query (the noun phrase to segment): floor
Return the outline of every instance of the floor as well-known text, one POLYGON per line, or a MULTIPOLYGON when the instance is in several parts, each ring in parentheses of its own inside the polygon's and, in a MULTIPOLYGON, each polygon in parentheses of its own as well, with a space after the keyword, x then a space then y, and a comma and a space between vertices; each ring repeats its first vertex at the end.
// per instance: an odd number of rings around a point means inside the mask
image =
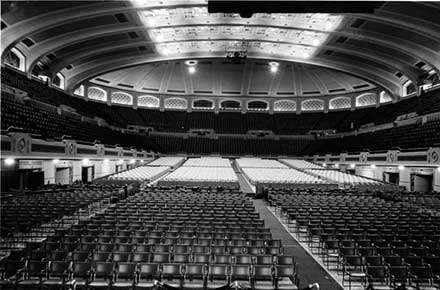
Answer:
POLYGON ((254 202, 255 207, 260 216, 265 222, 266 226, 270 228, 274 239, 281 239, 285 251, 285 255, 293 255, 299 267, 299 274, 300 288, 306 287, 308 284, 316 282, 320 284, 320 290, 343 290, 340 284, 332 277, 331 273, 327 272, 292 235, 288 232, 283 224, 281 224, 277 217, 267 208, 265 202, 261 199, 255 199, 254 202))

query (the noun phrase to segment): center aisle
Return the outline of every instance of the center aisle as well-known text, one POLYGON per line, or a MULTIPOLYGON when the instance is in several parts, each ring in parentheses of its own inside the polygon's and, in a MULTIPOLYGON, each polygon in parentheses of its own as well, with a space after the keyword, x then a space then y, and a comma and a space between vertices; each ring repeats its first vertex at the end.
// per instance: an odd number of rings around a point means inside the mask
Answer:
POLYGON ((260 215, 261 219, 265 220, 265 225, 271 229, 271 232, 274 239, 281 239, 285 255, 293 255, 299 267, 298 273, 299 271, 300 288, 305 287, 310 283, 316 282, 320 284, 320 290, 344 290, 301 246, 288 232, 273 214, 267 209, 263 199, 255 199, 253 202, 256 210, 260 215))

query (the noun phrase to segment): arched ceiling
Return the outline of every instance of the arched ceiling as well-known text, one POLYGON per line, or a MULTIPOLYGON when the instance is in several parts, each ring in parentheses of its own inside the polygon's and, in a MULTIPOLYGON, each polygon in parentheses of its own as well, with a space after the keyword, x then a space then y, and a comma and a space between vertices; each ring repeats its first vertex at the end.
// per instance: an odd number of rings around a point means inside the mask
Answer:
POLYGON ((105 73, 91 79, 90 83, 104 86, 146 93, 221 96, 229 95, 233 96, 274 97, 302 97, 328 95, 337 95, 364 92, 376 88, 374 84, 352 75, 335 70, 312 65, 288 62, 274 62, 258 60, 250 60, 237 64, 231 63, 224 59, 199 59, 194 66, 195 72, 190 73, 188 69, 192 65, 188 65, 183 61, 170 61, 142 64, 105 73), (275 66, 273 71, 271 66, 275 66))
MULTIPOLYGON (((59 71, 64 75, 66 83, 65 88, 70 94, 81 83, 112 71, 121 79, 136 78, 135 87, 143 86, 145 82, 137 76, 130 76, 129 72, 146 72, 150 62, 160 62, 172 60, 225 58, 226 50, 246 50, 248 59, 255 59, 259 61, 276 60, 295 63, 294 67, 301 63, 321 67, 323 71, 331 71, 328 78, 313 79, 319 90, 326 91, 329 80, 335 75, 343 72, 361 79, 365 82, 384 89, 397 98, 403 95, 403 85, 410 80, 416 85, 423 84, 429 73, 440 73, 440 4, 435 2, 390 2, 378 3, 374 13, 338 14, 272 14, 258 13, 249 18, 242 18, 237 14, 207 13, 207 1, 199 0, 176 1, 135 0, 123 1, 2 1, 2 26, 1 37, 2 66, 6 55, 14 47, 23 53, 26 59, 25 70, 29 75, 38 68, 39 73, 54 77, 59 71)), ((349 81, 339 84, 347 89, 352 85, 349 81)))

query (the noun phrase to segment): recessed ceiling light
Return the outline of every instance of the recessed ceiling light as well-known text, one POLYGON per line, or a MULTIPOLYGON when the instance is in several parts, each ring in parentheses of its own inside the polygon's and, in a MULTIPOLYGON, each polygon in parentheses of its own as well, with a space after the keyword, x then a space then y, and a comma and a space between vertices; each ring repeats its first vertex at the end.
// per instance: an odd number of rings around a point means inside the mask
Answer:
POLYGON ((196 60, 186 60, 185 63, 187 66, 194 66, 198 64, 198 61, 196 60))

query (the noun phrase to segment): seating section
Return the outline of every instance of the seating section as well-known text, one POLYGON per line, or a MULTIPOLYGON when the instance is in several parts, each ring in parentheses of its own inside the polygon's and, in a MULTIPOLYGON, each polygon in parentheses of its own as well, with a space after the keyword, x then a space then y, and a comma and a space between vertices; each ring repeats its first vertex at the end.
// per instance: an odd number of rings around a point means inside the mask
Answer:
POLYGON ((148 166, 162 166, 175 167, 177 166, 184 161, 185 158, 183 157, 161 157, 149 163, 148 166))
POLYGON ((238 179, 235 173, 231 167, 193 167, 185 166, 177 169, 168 175, 160 181, 159 180, 160 184, 177 185, 195 185, 199 184, 210 185, 230 185, 232 186, 238 184, 238 179))
POLYGON ((286 163, 295 168, 302 169, 322 169, 323 167, 319 165, 305 160, 295 159, 279 159, 284 163, 286 163))
POLYGON ((1 115, 2 119, 1 126, 1 130, 7 130, 11 127, 20 128, 25 132, 32 134, 39 135, 43 138, 50 139, 56 139, 65 136, 80 141, 93 142, 98 141, 104 144, 117 145, 157 151, 158 147, 154 143, 149 136, 130 133, 124 133, 100 126, 92 120, 85 122, 81 121, 81 116, 75 114, 64 113, 60 116, 55 107, 51 107, 33 100, 25 101, 19 101, 12 95, 2 91, 1 98, 1 115))
POLYGON ((395 288, 400 282, 420 290, 424 286, 429 288, 433 281, 438 286, 440 270, 440 218, 435 212, 424 210, 424 207, 405 200, 386 200, 374 193, 363 193, 352 190, 340 190, 326 191, 314 189, 303 190, 297 189, 276 188, 269 190, 268 197, 269 203, 280 214, 286 217, 289 229, 311 248, 311 250, 322 258, 326 266, 337 271, 342 274, 344 284, 348 281, 350 286, 360 282, 364 283, 368 280, 373 285, 374 289, 382 284, 388 284, 395 288))
POLYGON ((189 128, 214 129, 219 133, 227 133, 244 134, 248 130, 271 130, 280 135, 298 135, 305 134, 311 130, 335 130, 339 132, 348 131, 360 128, 364 124, 374 123, 377 125, 394 121, 399 116, 413 112, 422 115, 440 111, 440 90, 436 90, 426 93, 422 96, 408 99, 395 104, 382 106, 378 108, 372 108, 358 109, 352 112, 348 111, 330 112, 326 114, 318 113, 304 113, 300 115, 293 113, 278 113, 271 115, 264 113, 248 113, 244 115, 239 112, 221 112, 217 115, 210 112, 195 112, 191 113, 181 112, 160 112, 156 110, 139 109, 135 110, 119 106, 110 106, 94 102, 92 106, 84 104, 84 100, 70 97, 58 90, 52 89, 37 80, 30 80, 26 77, 8 68, 2 68, 2 83, 28 92, 30 97, 56 106, 63 104, 72 107, 80 114, 91 118, 98 117, 102 118, 113 125, 125 127, 129 124, 151 126, 160 131, 171 132, 186 132, 189 128))
POLYGON ((294 169, 272 168, 243 168, 244 173, 250 181, 251 183, 256 184, 299 184, 330 184, 327 180, 316 177, 300 171, 294 169))
POLYGON ((440 120, 438 120, 422 124, 418 124, 403 126, 385 130, 378 131, 370 133, 360 134, 356 136, 347 136, 342 138, 328 139, 319 139, 315 141, 315 147, 310 147, 304 151, 304 155, 312 155, 317 153, 338 153, 346 151, 349 152, 359 152, 368 149, 373 151, 378 150, 388 150, 393 147, 399 147, 403 149, 408 148, 426 148, 440 143, 440 130, 437 129, 440 127, 440 120))
POLYGON ((3 261, 1 287, 22 288, 29 284, 36 289, 48 285, 55 285, 60 288, 86 289, 143 288, 150 289, 158 283, 185 289, 212 289, 238 282, 243 286, 256 289, 296 289, 298 284, 297 275, 297 268, 293 257, 285 255, 280 240, 273 239, 270 231, 255 211, 251 200, 234 189, 224 188, 166 188, 155 187, 149 188, 114 205, 67 230, 59 231, 41 244, 28 245, 25 250, 13 253, 3 261))
POLYGON ((161 176, 170 170, 170 167, 162 166, 142 166, 130 170, 114 174, 108 177, 109 180, 124 180, 128 181, 130 180, 145 181, 149 182, 161 176))
POLYGON ((19 232, 27 232, 32 229, 50 221, 70 215, 79 209, 85 208, 90 204, 104 199, 108 199, 117 194, 117 190, 112 186, 99 186, 89 185, 77 187, 73 186, 66 187, 58 186, 28 193, 29 194, 9 197, 2 197, 1 210, 1 237, 7 237, 19 232))
POLYGON ((276 160, 272 159, 251 158, 238 158, 240 159, 236 159, 236 162, 239 167, 244 168, 288 168, 287 166, 281 163, 276 160))
POLYGON ((332 153, 339 153, 343 151, 358 152, 366 149, 373 150, 388 150, 392 147, 409 148, 426 148, 440 143, 440 121, 432 121, 422 124, 413 124, 369 133, 330 139, 314 138, 310 135, 292 140, 282 136, 279 140, 267 139, 236 138, 223 136, 217 138, 169 136, 157 135, 149 136, 145 133, 134 133, 120 129, 132 125, 152 127, 157 131, 182 133, 194 128, 214 129, 217 133, 244 134, 249 130, 270 130, 279 135, 303 135, 312 130, 326 130, 341 132, 356 130, 363 125, 372 123, 379 124, 392 122, 399 116, 415 112, 421 115, 440 111, 440 90, 431 91, 421 96, 377 108, 358 109, 352 112, 346 111, 323 113, 279 113, 271 114, 250 112, 243 114, 239 112, 221 112, 217 114, 209 112, 157 111, 139 108, 135 110, 117 105, 110 106, 96 102, 86 102, 80 98, 68 96, 59 90, 49 88, 39 81, 30 79, 8 68, 2 68, 2 82, 6 85, 26 91, 29 97, 23 101, 7 92, 2 90, 2 102, 1 113, 2 119, 1 130, 7 130, 12 127, 21 128, 25 132, 42 136, 47 139, 54 139, 68 136, 79 141, 92 142, 98 141, 104 144, 125 146, 165 153, 178 153, 182 152, 202 154, 216 153, 238 155, 250 154, 259 155, 284 155, 299 156, 332 153), (62 105, 75 109, 76 113, 64 110, 59 114, 57 107, 62 105), (94 117, 98 117, 114 127, 102 126, 94 117))
POLYGON ((322 177, 345 185, 350 185, 354 186, 361 185, 371 185, 378 184, 379 182, 375 180, 359 176, 338 171, 334 170, 316 169, 306 169, 305 171, 322 177))
POLYGON ((229 159, 225 158, 217 157, 202 157, 200 158, 190 158, 181 166, 188 167, 231 167, 231 165, 229 159))

